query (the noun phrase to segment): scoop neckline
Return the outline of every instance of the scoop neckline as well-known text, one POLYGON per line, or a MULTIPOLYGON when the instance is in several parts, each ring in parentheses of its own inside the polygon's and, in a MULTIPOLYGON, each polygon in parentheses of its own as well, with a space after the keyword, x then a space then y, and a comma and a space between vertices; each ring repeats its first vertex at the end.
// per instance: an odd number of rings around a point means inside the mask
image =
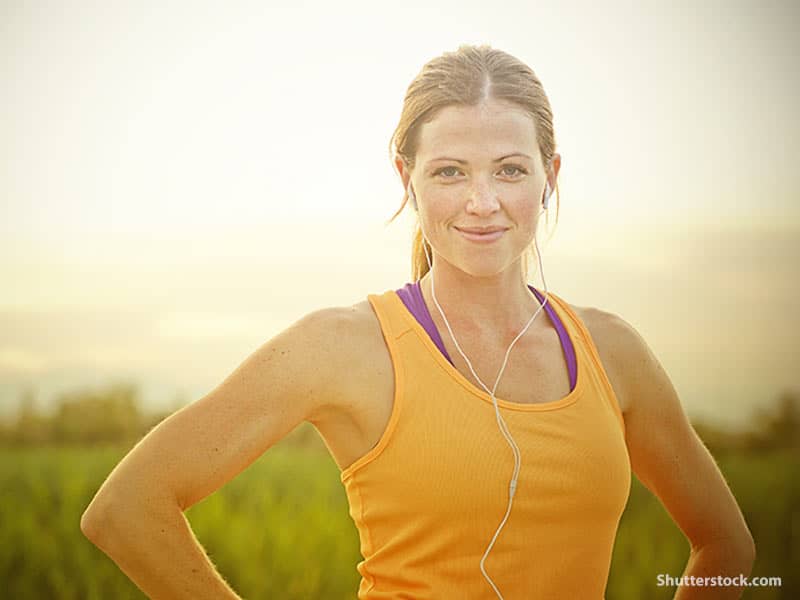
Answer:
MULTIPOLYGON (((440 367, 470 393, 494 407, 491 395, 471 382, 451 363, 444 356, 441 351, 435 344, 428 333, 409 310, 401 299, 396 290, 391 290, 392 301, 398 304, 403 315, 440 367)), ((578 351, 574 337, 568 326, 564 323, 564 328, 575 352, 576 364, 576 383, 574 388, 565 396, 559 399, 541 403, 522 403, 514 402, 495 396, 498 406, 511 410, 524 411, 546 411, 562 408, 570 405, 577 401, 583 392, 586 366, 584 359, 578 351)), ((553 292, 547 292, 547 303, 552 304, 553 308, 563 323, 568 316, 553 292)), ((551 318, 545 306, 542 310, 552 322, 551 318)))

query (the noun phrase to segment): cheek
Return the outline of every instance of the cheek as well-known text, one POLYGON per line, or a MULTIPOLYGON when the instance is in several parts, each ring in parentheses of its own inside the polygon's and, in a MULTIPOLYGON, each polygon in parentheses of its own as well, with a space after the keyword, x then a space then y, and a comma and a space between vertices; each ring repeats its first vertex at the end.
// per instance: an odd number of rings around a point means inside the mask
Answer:
POLYGON ((418 222, 424 234, 430 238, 430 236, 436 237, 437 233, 436 232, 439 228, 438 224, 440 220, 437 214, 437 211, 431 211, 430 208, 420 209, 418 213, 418 222))
POLYGON ((422 208, 420 213, 427 223, 434 225, 438 223, 447 222, 451 221, 455 215, 459 213, 461 206, 459 197, 452 194, 429 192, 425 199, 424 207, 422 208))
POLYGON ((540 205, 528 198, 519 204, 516 213, 518 222, 521 226, 528 225, 532 226, 535 225, 540 209, 540 205))

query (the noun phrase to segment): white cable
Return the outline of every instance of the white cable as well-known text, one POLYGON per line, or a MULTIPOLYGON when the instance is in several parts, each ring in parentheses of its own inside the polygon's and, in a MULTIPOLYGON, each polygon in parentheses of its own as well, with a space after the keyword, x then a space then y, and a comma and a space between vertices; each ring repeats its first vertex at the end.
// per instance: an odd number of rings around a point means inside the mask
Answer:
MULTIPOLYGON (((515 461, 514 473, 509 485, 509 503, 505 515, 487 548, 480 562, 481 571, 500 599, 503 600, 503 596, 485 571, 484 563, 509 515, 515 494, 518 475, 521 467, 521 454, 506 425, 500 414, 495 395, 496 390, 507 363, 510 352, 514 344, 527 330, 537 316, 547 303, 548 297, 547 285, 544 276, 541 257, 536 236, 534 234, 534 242, 537 252, 537 258, 545 292, 543 301, 520 333, 516 336, 507 349, 504 360, 492 390, 490 391, 478 376, 474 370, 471 363, 464 353, 459 345, 436 297, 435 292, 433 270, 431 259, 425 246, 427 239, 424 235, 423 247, 431 274, 431 291, 433 299, 456 347, 468 366, 474 377, 491 396, 495 410, 498 426, 511 447, 515 461)), ((540 215, 545 212, 541 210, 540 215)))

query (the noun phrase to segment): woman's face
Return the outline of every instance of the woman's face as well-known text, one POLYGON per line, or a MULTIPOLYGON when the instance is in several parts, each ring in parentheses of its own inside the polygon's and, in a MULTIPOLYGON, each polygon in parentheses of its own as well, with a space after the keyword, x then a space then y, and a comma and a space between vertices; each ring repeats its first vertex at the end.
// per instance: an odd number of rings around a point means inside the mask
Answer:
MULTIPOLYGON (((465 272, 477 276, 499 273, 517 263, 533 239, 547 179, 538 146, 534 122, 528 114, 514 105, 491 100, 476 107, 452 106, 443 108, 434 119, 420 128, 415 167, 410 174, 398 158, 398 166, 405 185, 410 181, 417 200, 419 224, 438 258, 465 272), (497 233, 484 235, 468 234, 465 229, 498 229, 497 233)), ((557 174, 560 157, 555 156, 552 182, 557 174)))

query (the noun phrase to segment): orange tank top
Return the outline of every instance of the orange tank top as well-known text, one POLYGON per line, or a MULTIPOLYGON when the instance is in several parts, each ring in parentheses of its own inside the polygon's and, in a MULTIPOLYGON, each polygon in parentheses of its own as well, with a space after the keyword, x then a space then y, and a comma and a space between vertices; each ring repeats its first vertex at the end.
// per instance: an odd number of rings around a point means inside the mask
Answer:
MULTIPOLYGON (((358 600, 460 598, 495 600, 497 595, 481 571, 480 562, 507 510, 510 480, 514 470, 514 453, 499 429, 491 396, 470 382, 446 359, 394 290, 367 296, 377 315, 393 364, 395 389, 391 417, 377 445, 341 472, 351 516, 359 532, 362 559, 356 567, 361 577, 358 600)), ((617 527, 629 495, 631 474, 622 414, 588 329, 564 300, 549 291, 549 300, 570 336, 577 358, 577 383, 570 393, 557 401, 538 404, 514 403, 497 398, 499 410, 521 453, 521 466, 511 511, 483 566, 505 600, 579 598, 583 600, 603 600, 617 527)))

